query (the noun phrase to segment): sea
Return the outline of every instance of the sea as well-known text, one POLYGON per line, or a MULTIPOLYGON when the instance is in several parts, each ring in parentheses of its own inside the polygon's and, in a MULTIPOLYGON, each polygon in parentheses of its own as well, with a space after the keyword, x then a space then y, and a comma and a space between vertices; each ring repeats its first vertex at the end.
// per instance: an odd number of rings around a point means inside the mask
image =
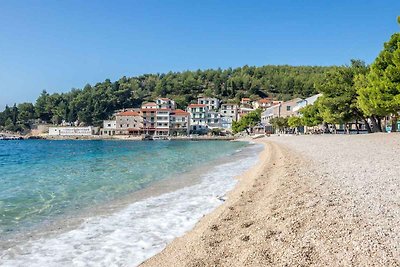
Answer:
POLYGON ((170 242, 194 227, 199 219, 226 201, 226 193, 233 188, 237 181, 234 177, 242 173, 254 165, 262 146, 245 142, 219 141, 113 141, 95 141, 73 140, 66 141, 36 140, 16 140, 14 141, 0 141, 0 266, 136 266, 162 250, 170 242))

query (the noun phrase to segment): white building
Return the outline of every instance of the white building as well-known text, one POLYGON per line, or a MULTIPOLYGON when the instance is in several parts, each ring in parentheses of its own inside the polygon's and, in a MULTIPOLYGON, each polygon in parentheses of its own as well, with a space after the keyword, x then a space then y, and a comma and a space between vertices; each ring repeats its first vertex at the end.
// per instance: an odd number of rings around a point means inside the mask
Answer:
POLYGON ((156 124, 155 135, 160 136, 167 136, 169 135, 170 121, 170 109, 157 109, 156 112, 156 124))
POLYGON ((298 113, 300 109, 308 105, 312 105, 322 94, 317 94, 310 97, 304 99, 300 99, 293 108, 293 112, 298 113))
POLYGON ((222 128, 221 117, 220 113, 217 111, 210 111, 210 109, 207 113, 207 126, 210 128, 222 128))
POLYGON ((89 127, 49 127, 49 135, 52 136, 90 136, 94 134, 94 128, 91 126, 87 126, 89 127))
POLYGON ((238 106, 235 104, 222 104, 221 107, 220 111, 221 119, 221 127, 225 129, 231 129, 232 127, 232 122, 238 120, 238 106))
POLYGON ((158 98, 156 101, 156 108, 159 109, 176 109, 176 105, 175 101, 168 98, 158 98))
POLYGON ((207 105, 203 104, 190 104, 187 108, 187 112, 191 113, 190 114, 190 128, 192 132, 205 132, 208 130, 207 121, 207 117, 208 109, 207 105))
POLYGON ((101 130, 101 135, 115 135, 116 133, 117 128, 116 125, 116 120, 107 120, 103 121, 103 128, 101 130))
POLYGON ((216 98, 206 97, 200 97, 202 98, 198 98, 198 104, 202 104, 206 105, 209 111, 217 111, 219 109, 220 105, 220 100, 216 98))

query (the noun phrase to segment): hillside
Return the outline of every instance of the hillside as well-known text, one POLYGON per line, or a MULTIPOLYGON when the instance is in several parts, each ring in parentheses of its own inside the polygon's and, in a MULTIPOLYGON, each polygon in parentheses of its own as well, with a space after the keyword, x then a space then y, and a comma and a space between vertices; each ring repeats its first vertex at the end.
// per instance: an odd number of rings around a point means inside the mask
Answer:
POLYGON ((88 84, 82 89, 73 89, 69 92, 49 94, 44 90, 34 104, 30 103, 23 103, 10 108, 8 106, 0 115, 0 127, 13 131, 17 131, 29 128, 29 121, 33 119, 39 119, 57 124, 63 120, 71 122, 77 120, 90 125, 100 125, 101 121, 111 116, 114 110, 129 107, 138 107, 144 102, 152 100, 157 97, 168 97, 174 99, 180 108, 185 108, 188 103, 194 102, 199 95, 218 97, 224 101, 237 102, 243 97, 259 98, 269 96, 284 100, 294 97, 305 97, 316 93, 315 84, 322 80, 323 74, 333 67, 305 66, 269 66, 255 67, 245 66, 233 69, 215 69, 179 72, 171 72, 164 74, 149 74, 133 77, 123 77, 116 81, 112 82, 108 79, 93 86, 88 84))

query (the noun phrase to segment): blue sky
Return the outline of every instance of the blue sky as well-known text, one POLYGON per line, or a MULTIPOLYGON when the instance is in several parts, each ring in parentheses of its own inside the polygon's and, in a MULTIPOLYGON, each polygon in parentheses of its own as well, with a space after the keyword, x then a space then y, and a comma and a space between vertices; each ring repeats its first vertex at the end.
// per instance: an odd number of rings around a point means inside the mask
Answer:
POLYGON ((87 82, 92 84, 107 79, 115 80, 123 76, 132 76, 147 73, 233 67, 245 65, 289 64, 294 65, 338 65, 347 64, 351 58, 359 58, 371 63, 393 33, 400 30, 395 18, 400 14, 400 0, 357 0, 338 0, 228 1, 183 1, 144 0, 140 1, 78 1, 0 0, 0 106, 27 101, 34 101, 44 88, 49 92, 64 92, 74 88, 82 88, 87 82))

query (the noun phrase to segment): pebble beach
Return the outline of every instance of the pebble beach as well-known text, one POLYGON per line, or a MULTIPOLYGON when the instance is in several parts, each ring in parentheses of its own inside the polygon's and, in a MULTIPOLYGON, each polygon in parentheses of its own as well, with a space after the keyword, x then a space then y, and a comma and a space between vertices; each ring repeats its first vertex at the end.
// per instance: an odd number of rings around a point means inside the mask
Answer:
POLYGON ((400 266, 400 163, 398 159, 400 148, 400 134, 372 134, 366 135, 276 136, 256 140, 266 146, 260 155, 258 164, 237 178, 239 182, 235 189, 228 194, 225 203, 201 219, 191 231, 173 241, 160 253, 146 261, 140 266, 400 266))

